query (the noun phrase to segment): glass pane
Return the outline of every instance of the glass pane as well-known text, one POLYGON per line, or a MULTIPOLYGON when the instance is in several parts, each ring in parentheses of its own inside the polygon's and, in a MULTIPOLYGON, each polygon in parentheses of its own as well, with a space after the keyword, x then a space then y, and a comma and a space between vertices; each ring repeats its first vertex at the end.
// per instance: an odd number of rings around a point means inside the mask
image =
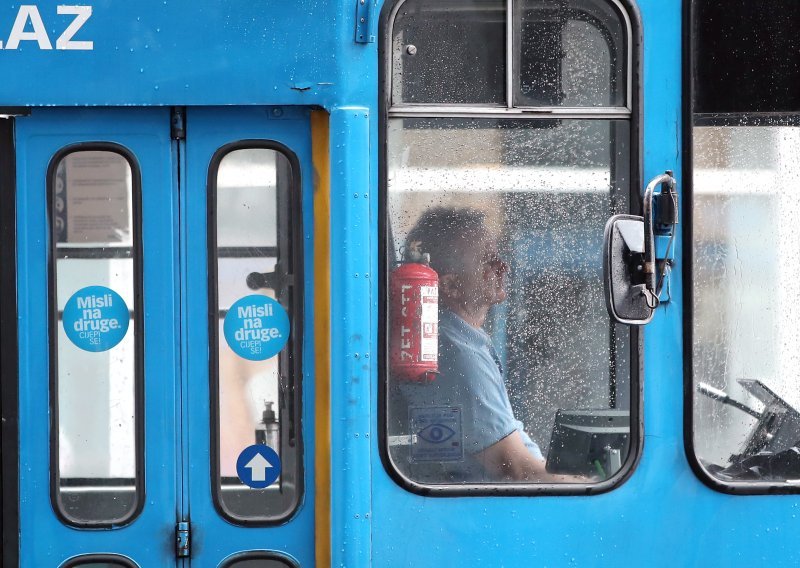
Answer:
POLYGON ((695 112, 705 113, 716 112, 796 112, 800 106, 800 36, 796 33, 800 25, 800 4, 795 0, 772 0, 767 4, 750 0, 692 0, 692 10, 694 107, 695 112))
MULTIPOLYGON (((218 409, 217 422, 219 437, 217 492, 220 505, 233 518, 244 521, 274 519, 291 510, 297 499, 297 455, 291 411, 295 399, 285 394, 293 378, 291 351, 291 340, 275 355, 251 357, 239 349, 248 342, 237 335, 226 334, 226 318, 230 312, 237 316, 240 303, 250 298, 272 298, 291 319, 293 296, 292 289, 291 224, 292 212, 289 207, 293 190, 293 175, 290 162, 284 155, 272 149, 251 148, 231 151, 221 159, 216 176, 216 280, 217 324, 211 332, 217 336, 218 409), (265 444, 279 454, 283 472, 276 482, 263 489, 248 488, 238 477, 237 460, 242 451, 253 444, 265 444)), ((253 333, 261 330, 244 330, 253 333)))
POLYGON ((392 41, 392 104, 409 103, 473 104, 505 104, 505 0, 407 0, 401 6, 394 22, 392 41))
POLYGON ((797 354, 800 350, 800 333, 798 327, 800 287, 796 276, 800 266, 800 254, 796 246, 798 207, 795 193, 800 172, 797 157, 800 153, 800 122, 796 120, 751 122, 751 126, 695 126, 693 133, 694 162, 692 219, 693 235, 693 318, 694 434, 694 446, 698 459, 708 472, 723 481, 779 482, 800 479, 800 464, 796 457, 800 431, 800 377, 797 372, 797 354))
POLYGON ((277 245, 276 185, 277 179, 276 156, 284 157, 275 151, 260 149, 241 149, 227 154, 219 168, 217 184, 220 189, 217 201, 218 243, 219 247, 273 247, 277 245))
MULTIPOLYGON (((603 480, 618 471, 628 454, 630 425, 629 333, 626 328, 610 324, 603 298, 601 248, 604 226, 609 216, 626 210, 630 179, 628 122, 622 121, 500 121, 481 119, 408 119, 390 121, 388 134, 389 296, 390 361, 388 392, 389 453, 396 467, 411 480, 428 484, 519 482, 586 482, 603 480), (417 336, 435 340, 438 325, 438 374, 425 376, 405 366, 417 336), (436 305, 436 294, 404 279, 424 275, 424 255, 411 264, 414 249, 429 256, 438 286, 438 314, 413 302, 436 305)), ((419 353, 436 353, 420 341, 419 353)))
POLYGON ((514 40, 514 106, 552 106, 585 107, 626 106, 626 78, 627 68, 625 46, 626 28, 621 16, 611 3, 604 0, 521 0, 515 3, 514 40))
POLYGON ((128 519, 139 502, 138 458, 136 382, 138 345, 135 290, 139 284, 135 243, 138 229, 134 222, 135 196, 133 170, 127 159, 115 151, 87 151, 70 152, 60 160, 50 181, 55 264, 54 272, 56 324, 54 360, 57 388, 58 440, 53 440, 58 452, 58 507, 68 520, 81 524, 118 523, 128 519))

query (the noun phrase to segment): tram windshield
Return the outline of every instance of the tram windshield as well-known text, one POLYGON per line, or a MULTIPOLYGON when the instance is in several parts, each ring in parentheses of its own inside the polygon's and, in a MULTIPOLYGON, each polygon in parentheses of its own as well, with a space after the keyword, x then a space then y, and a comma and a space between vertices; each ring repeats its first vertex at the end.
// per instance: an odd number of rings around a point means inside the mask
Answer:
POLYGON ((722 3, 696 0, 692 10, 692 61, 694 80, 692 128, 691 361, 693 404, 691 420, 693 455, 715 485, 750 483, 795 483, 800 477, 800 402, 798 309, 800 256, 796 247, 798 156, 800 149, 800 100, 796 87, 800 71, 800 42, 795 31, 800 23, 800 9, 796 2, 777 2, 770 12, 751 2, 722 3))

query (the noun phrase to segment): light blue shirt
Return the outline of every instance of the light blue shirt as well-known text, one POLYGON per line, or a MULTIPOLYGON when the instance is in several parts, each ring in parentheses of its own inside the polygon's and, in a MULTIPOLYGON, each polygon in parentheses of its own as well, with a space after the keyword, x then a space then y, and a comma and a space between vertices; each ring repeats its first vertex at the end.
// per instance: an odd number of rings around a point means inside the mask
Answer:
MULTIPOLYGON (((526 434, 522 423, 515 419, 504 382, 502 364, 487 333, 470 325, 454 313, 446 310, 439 313, 439 374, 430 384, 424 385, 405 383, 401 388, 410 407, 450 406, 461 408, 462 437, 465 457, 469 462, 474 462, 470 456, 486 449, 514 432, 518 431, 531 454, 538 459, 543 459, 541 449, 526 434)), ((476 463, 468 463, 465 474, 470 479, 477 477, 476 463)))

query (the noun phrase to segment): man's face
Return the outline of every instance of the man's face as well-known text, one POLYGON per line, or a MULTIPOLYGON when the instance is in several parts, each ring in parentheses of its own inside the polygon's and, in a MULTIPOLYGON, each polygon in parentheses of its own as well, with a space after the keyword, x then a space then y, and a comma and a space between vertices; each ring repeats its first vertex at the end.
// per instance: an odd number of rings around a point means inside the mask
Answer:
MULTIPOLYGON (((458 273, 454 275, 451 297, 463 304, 475 307, 488 307, 502 302, 506 299, 505 278, 509 268, 502 260, 499 254, 496 240, 486 232, 482 232, 476 239, 469 244, 469 249, 464 251, 462 255, 462 266, 458 273)), ((448 286, 442 293, 449 294, 448 286)))

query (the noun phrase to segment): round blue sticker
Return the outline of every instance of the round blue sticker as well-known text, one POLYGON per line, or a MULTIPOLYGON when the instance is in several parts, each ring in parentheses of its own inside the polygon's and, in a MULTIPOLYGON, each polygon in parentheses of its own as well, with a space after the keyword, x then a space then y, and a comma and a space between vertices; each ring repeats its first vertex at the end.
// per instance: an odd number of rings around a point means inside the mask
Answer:
POLYGON ((78 347, 86 351, 95 352, 107 351, 117 345, 124 337, 128 329, 130 317, 128 308, 122 297, 114 291, 104 286, 89 286, 79 290, 70 297, 65 306, 62 321, 66 336, 78 347))
POLYGON ((255 444, 244 449, 238 457, 236 467, 238 477, 244 484, 252 488, 259 489, 266 488, 277 480, 281 471, 281 463, 279 455, 271 447, 260 444, 255 444))
POLYGON ((225 317, 223 330, 227 343, 235 353, 241 357, 249 360, 258 361, 269 359, 279 353, 288 341, 290 330, 289 318, 283 307, 274 299, 261 295, 250 295, 240 299, 233 304, 225 317))

